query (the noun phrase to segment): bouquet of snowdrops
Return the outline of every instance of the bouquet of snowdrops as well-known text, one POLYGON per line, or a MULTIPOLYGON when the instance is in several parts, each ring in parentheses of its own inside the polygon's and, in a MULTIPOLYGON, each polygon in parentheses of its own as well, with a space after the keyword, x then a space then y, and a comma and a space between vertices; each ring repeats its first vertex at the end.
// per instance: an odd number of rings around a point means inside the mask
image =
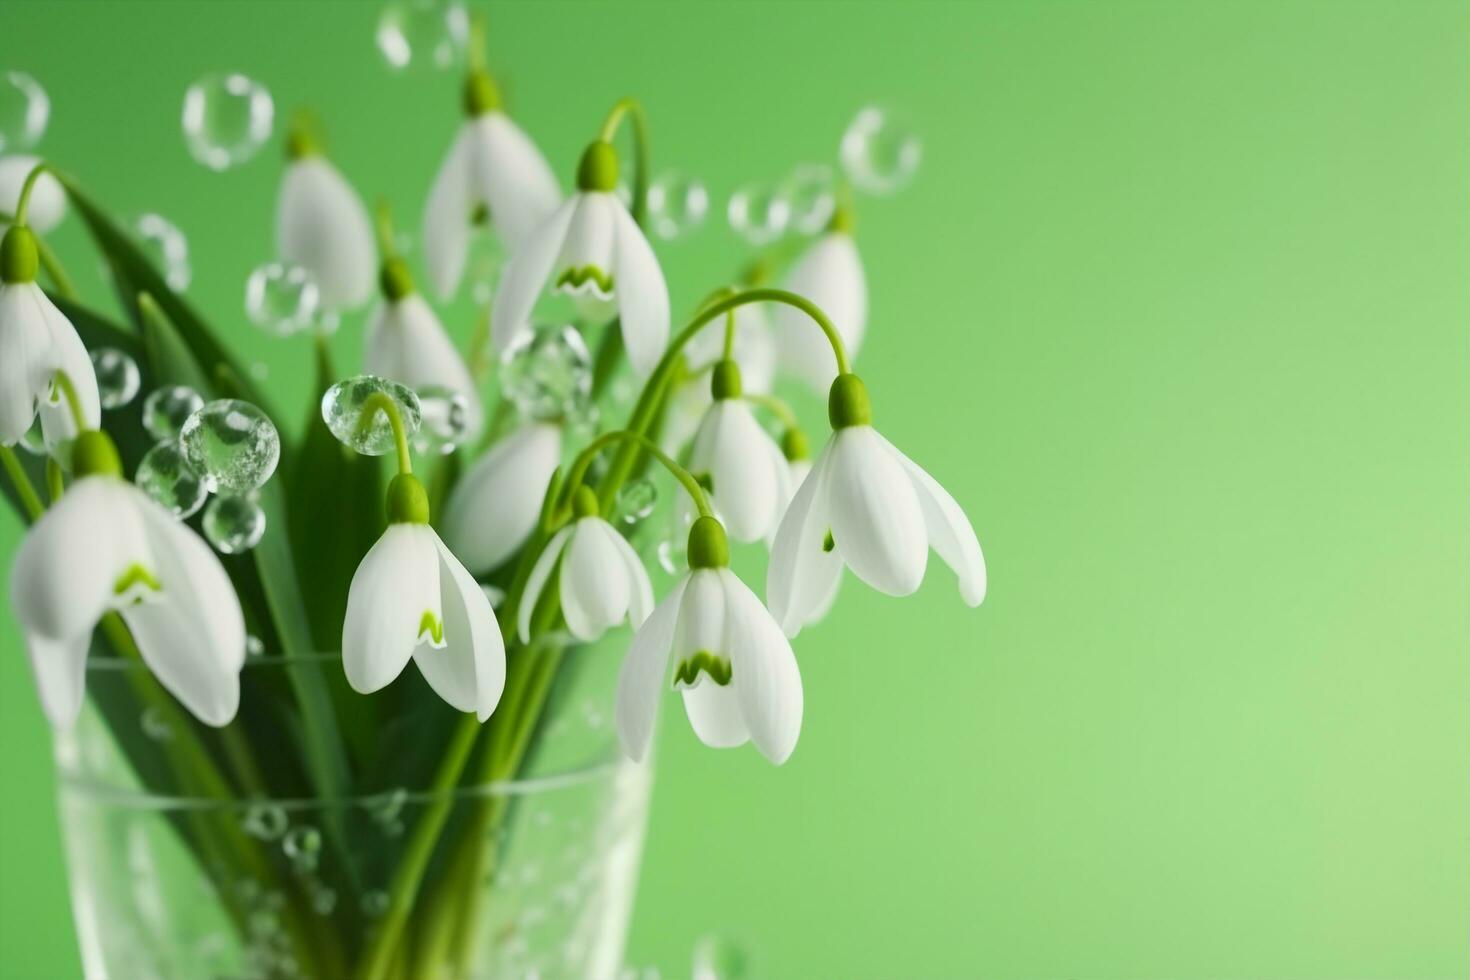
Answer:
MULTIPOLYGON (((373 784, 374 692, 443 699, 457 713, 454 723, 417 732, 412 758, 432 790, 513 779, 528 755, 566 650, 627 626, 614 720, 626 756, 645 760, 664 692, 675 689, 696 735, 711 747, 753 746, 775 765, 792 755, 802 725, 803 689, 792 637, 830 612, 845 567, 869 587, 900 597, 918 589, 931 547, 956 574, 965 603, 982 602, 986 571, 973 527, 949 493, 874 428, 869 394, 852 367, 866 322, 866 283, 853 236, 853 202, 841 194, 804 252, 755 262, 739 282, 717 282, 683 325, 672 324, 668 287, 648 237, 647 123, 636 101, 617 101, 575 165, 570 196, 528 135, 508 116, 491 73, 475 58, 462 87, 464 120, 426 197, 420 270, 401 257, 385 208, 374 218, 327 156, 318 125, 302 116, 289 129, 277 219, 278 264, 251 279, 256 303, 296 310, 304 293, 332 316, 371 303, 364 364, 340 373, 318 335, 317 382, 301 439, 282 438, 273 404, 163 268, 69 174, 32 160, 9 188, 0 258, 0 448, 9 498, 30 525, 13 558, 11 599, 47 717, 69 727, 83 707, 88 658, 140 659, 162 687, 136 690, 133 704, 98 704, 105 718, 186 711, 203 726, 175 725, 167 767, 144 778, 199 796, 349 796, 373 784), (470 352, 455 349, 430 302, 459 290, 474 239, 494 234, 510 255, 470 352), (42 236, 68 207, 81 217, 116 286, 120 317, 79 296, 42 236), (673 491, 677 538, 660 556, 681 566, 674 586, 658 597, 632 535, 645 525, 655 479, 673 491), (831 432, 818 440, 771 390, 782 374, 826 394, 831 432), (335 652, 292 672, 289 688, 241 687, 246 658, 302 655, 335 652), (768 580, 755 590, 729 569, 732 546, 770 549, 768 580), (533 327, 538 300, 550 293, 572 297, 575 326, 533 327), (489 346, 504 363, 501 398, 488 402, 482 367, 489 346), (631 122, 630 194, 622 197, 616 137, 631 122), (609 418, 630 378, 638 392, 620 425, 599 425, 597 407, 609 418), (294 719, 264 747, 252 735, 284 714, 294 719), (394 684, 411 660, 427 685, 394 684)), ((467 827, 432 805, 419 814, 393 856, 392 890, 358 943, 294 933, 297 958, 321 975, 400 976, 413 906, 453 880, 434 860, 505 817, 493 806, 467 827)), ((180 823, 179 834, 221 876, 255 867, 248 849, 180 823)), ((350 871, 352 844, 321 828, 350 871)), ((147 751, 116 722, 125 754, 147 751)))

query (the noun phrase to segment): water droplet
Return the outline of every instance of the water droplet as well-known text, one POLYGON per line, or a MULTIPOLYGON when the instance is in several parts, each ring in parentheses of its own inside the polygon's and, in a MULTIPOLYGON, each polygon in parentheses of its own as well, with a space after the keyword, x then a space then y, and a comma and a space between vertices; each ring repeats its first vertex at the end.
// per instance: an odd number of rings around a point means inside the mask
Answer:
POLYGON ((320 887, 311 895, 311 903, 313 911, 317 914, 323 916, 331 915, 337 904, 337 893, 329 887, 320 887))
POLYGON ((150 497, 181 519, 191 516, 203 506, 208 495, 207 479, 189 464, 176 441, 161 442, 148 451, 140 461, 134 475, 134 484, 150 497))
POLYGON ((0 78, 0 153, 15 153, 35 145, 44 133, 49 119, 50 103, 46 92, 32 76, 18 71, 6 71, 0 78))
POLYGON ((309 825, 298 825, 287 832, 282 841, 283 851, 297 873, 307 873, 315 870, 319 862, 321 847, 321 834, 316 828, 309 825))
POLYGON ((564 418, 564 430, 568 438, 575 440, 588 440, 596 434, 599 428, 601 411, 598 405, 589 399, 569 406, 564 418))
POLYGON ((239 493, 257 488, 265 483, 275 471, 280 455, 280 439, 274 423, 256 405, 237 399, 219 399, 205 404, 190 415, 180 430, 179 440, 188 462, 211 481, 211 488, 239 493))
POLYGON ((300 267, 274 262, 257 267, 247 279, 245 294, 245 306, 248 317, 256 326, 276 336, 289 336, 311 325, 320 303, 319 289, 308 271, 300 267))
POLYGON ((265 651, 265 647, 263 641, 258 637, 252 634, 247 634, 246 641, 246 655, 252 657, 259 657, 264 655, 265 651))
POLYGON ((693 955, 692 974, 693 980, 740 980, 747 975, 748 959, 743 949, 727 938, 714 935, 705 935, 696 941, 693 955))
POLYGON ((135 219, 134 228, 144 252, 160 272, 168 286, 177 293, 187 289, 192 277, 192 271, 189 263, 188 246, 185 236, 174 224, 156 213, 146 213, 135 219))
POLYGON ((790 204, 776 187, 759 183, 750 183, 737 190, 730 198, 727 211, 727 217, 731 227, 749 243, 757 246, 771 243, 780 237, 785 231, 790 218, 790 204))
POLYGON ((406 386, 374 375, 360 375, 334 384, 324 394, 322 401, 322 415, 329 429, 338 440, 361 454, 379 456, 395 451, 395 441, 391 423, 383 411, 373 410, 371 419, 365 424, 363 408, 370 397, 379 393, 387 395, 397 406, 408 438, 412 439, 418 431, 422 413, 418 396, 406 386))
POLYGON ((506 599, 506 592, 502 589, 490 584, 482 584, 481 588, 493 608, 497 608, 506 599))
POLYGON ((162 711, 157 706, 150 706, 143 711, 140 721, 141 728, 147 737, 156 741, 169 741, 173 736, 173 729, 165 719, 162 711))
POLYGON ((363 893, 361 900, 361 908, 364 914, 370 917, 377 917, 382 915, 388 910, 390 901, 388 894, 381 890, 374 889, 363 893))
POLYGON ((674 239, 695 229, 704 221, 708 208, 708 194, 703 183, 677 171, 666 171, 651 183, 648 189, 648 210, 654 232, 664 239, 674 239))
POLYGON ((682 535, 677 535, 673 538, 667 539, 659 542, 656 552, 658 563, 668 574, 677 575, 686 570, 687 552, 686 538, 682 535))
POLYGON ((177 439, 186 420, 203 405, 203 398, 192 389, 182 385, 171 385, 156 389, 147 396, 143 404, 143 425, 150 435, 161 441, 171 441, 177 439))
POLYGON ((253 494, 239 495, 223 495, 214 497, 205 509, 202 521, 202 527, 205 537, 216 550, 224 554, 237 554, 254 548, 266 532, 266 517, 254 498, 253 494))
POLYGON ((878 195, 890 193, 899 189, 911 180, 921 161, 922 145, 918 137, 902 119, 889 110, 874 106, 868 106, 859 111, 844 133, 840 146, 840 156, 843 168, 849 178, 859 190, 878 195))
POLYGON ((792 225, 799 231, 808 234, 815 234, 824 231, 835 209, 834 175, 831 167, 820 164, 803 164, 798 166, 785 183, 783 193, 790 205, 792 225))
POLYGON ((242 827, 248 834, 262 840, 271 841, 279 839, 285 832, 290 821, 285 810, 275 804, 257 803, 248 807, 242 820, 242 827))
POLYGON ((502 355, 500 378, 503 393, 512 400, 524 417, 540 420, 555 420, 571 414, 590 403, 592 376, 591 357, 581 335, 571 325, 528 332, 502 355))
POLYGON ((421 412, 421 424, 414 441, 415 449, 421 453, 446 455, 455 451, 463 442, 468 432, 469 416, 469 402, 464 394, 442 386, 430 385, 417 390, 421 412))
POLYGON ((625 484, 618 492, 616 499, 616 513, 621 523, 630 526, 636 525, 651 514, 657 501, 657 490, 652 481, 646 478, 640 478, 625 484))
POLYGON ((214 170, 221 171, 242 163, 253 157, 270 137, 274 115, 274 105, 270 93, 263 85, 240 73, 206 74, 189 87, 184 98, 182 125, 187 148, 196 161, 214 170))
POLYGON ((121 351, 111 347, 99 347, 89 352, 96 377, 100 405, 104 409, 114 409, 128 404, 137 394, 141 381, 139 370, 133 359, 121 351))
POLYGON ((469 18, 464 4, 458 0, 393 0, 385 5, 379 18, 376 33, 377 46, 385 59, 392 68, 400 70, 412 67, 424 67, 440 70, 452 68, 464 60, 469 38, 469 18))

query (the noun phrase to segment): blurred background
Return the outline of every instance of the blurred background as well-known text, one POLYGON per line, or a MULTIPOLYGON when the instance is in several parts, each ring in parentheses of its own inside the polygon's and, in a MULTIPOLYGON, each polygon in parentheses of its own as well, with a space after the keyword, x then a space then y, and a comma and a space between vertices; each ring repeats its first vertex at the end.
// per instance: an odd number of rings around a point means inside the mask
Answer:
MULTIPOLYGON (((649 112, 656 166, 696 177, 710 197, 703 223, 657 245, 679 316, 754 254, 726 217, 730 194, 751 183, 758 197, 807 163, 836 167, 842 133, 863 107, 882 106, 896 140, 922 143, 922 161, 901 190, 858 199, 858 240, 868 270, 872 312, 860 362, 882 430, 949 488, 972 516, 991 566, 990 597, 969 611, 938 561, 918 596, 900 602, 848 583, 831 619, 800 637, 807 719, 795 757, 776 770, 752 751, 710 752, 681 724, 665 724, 629 964, 683 977, 700 940, 739 947, 757 977, 1446 977, 1470 974, 1470 561, 1470 388, 1465 379, 1470 315, 1470 9, 1461 3, 534 2, 488 3, 490 59, 510 106, 569 185, 577 155, 616 96, 638 95, 649 112)), ((179 130, 185 88, 209 72, 241 71, 271 90, 279 122, 305 104, 323 118, 333 158, 368 200, 387 194, 410 230, 458 121, 458 72, 392 64, 375 40, 380 3, 7 2, 0 7, 0 69, 31 74, 50 96, 50 121, 39 147, 118 215, 163 214, 187 239, 191 298, 225 326, 294 420, 303 414, 311 345, 262 335, 244 316, 244 280, 270 256, 281 144, 224 173, 199 166, 179 130)), ((56 819, 49 739, 7 602, 0 610, 0 974, 68 977, 78 970, 56 819)), ((74 215, 51 238, 88 296, 103 296, 100 275, 74 215)), ((332 339, 340 364, 360 357, 361 313, 332 339)), ((0 518, 0 585, 20 532, 8 510, 0 518)), ((472 328, 468 302, 445 311, 457 338, 472 328)), ((824 406, 792 389, 804 418, 819 426, 824 406)))

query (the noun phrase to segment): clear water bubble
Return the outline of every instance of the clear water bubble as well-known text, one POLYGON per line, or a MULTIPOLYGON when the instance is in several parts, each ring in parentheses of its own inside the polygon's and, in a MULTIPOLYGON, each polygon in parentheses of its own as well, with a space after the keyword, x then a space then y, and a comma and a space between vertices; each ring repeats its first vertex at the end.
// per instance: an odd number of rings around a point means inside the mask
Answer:
POLYGON ((156 706, 150 706, 143 711, 140 721, 140 725, 145 735, 155 741, 167 741, 173 738, 174 733, 172 727, 164 717, 162 710, 156 706))
POLYGON ((396 404, 408 438, 413 440, 420 426, 422 413, 418 396, 406 386, 374 375, 360 375, 334 384, 323 394, 321 414, 329 429, 338 440, 361 454, 379 456, 395 451, 396 445, 391 423, 382 411, 373 411, 371 420, 364 420, 364 405, 376 394, 386 395, 396 404))
POLYGON ((361 908, 363 913, 370 917, 377 917, 382 915, 388 910, 390 903, 389 895, 382 890, 374 889, 363 893, 361 900, 361 908))
POLYGON ((687 569, 687 547, 686 538, 682 535, 677 535, 671 538, 665 539, 659 542, 656 551, 656 557, 661 568, 670 575, 678 575, 687 569))
POLYGON ((180 430, 179 438, 185 457, 193 467, 211 481, 211 488, 236 493, 246 492, 264 484, 275 471, 280 455, 280 438, 275 426, 262 410, 250 403, 239 399, 219 399, 205 404, 189 416, 180 430))
POLYGON ((418 67, 446 70, 464 62, 470 31, 469 16, 464 3, 459 0, 393 0, 385 5, 379 17, 375 38, 380 52, 389 65, 396 70, 418 67))
POLYGON ((89 352, 96 379, 100 404, 103 409, 114 409, 127 405, 136 396, 141 384, 141 376, 137 365, 131 357, 119 350, 109 347, 98 347, 89 352))
POLYGON ((455 451, 464 441, 468 433, 469 417, 469 402, 467 396, 443 386, 431 385, 417 390, 421 412, 421 425, 414 439, 414 447, 419 453, 446 455, 455 451))
POLYGON ((762 183, 749 183, 736 190, 728 202, 727 217, 731 228, 749 243, 758 246, 768 244, 778 239, 786 230, 791 214, 790 204, 777 187, 762 183))
POLYGON ((278 805, 266 803, 255 803, 247 808, 242 819, 242 827, 248 834, 261 840, 274 841, 280 838, 286 831, 290 821, 285 810, 278 805))
POLYGON ((728 938, 715 935, 704 935, 697 940, 694 948, 691 975, 693 980, 741 980, 749 975, 748 957, 743 949, 728 938))
POLYGON ((703 182, 677 171, 666 171, 651 183, 648 189, 648 211, 654 232, 664 239, 674 239, 695 229, 702 224, 708 211, 709 197, 703 182))
POLYGON ((653 482, 647 478, 640 478, 629 482, 620 488, 616 497, 615 512, 620 522, 628 526, 633 526, 645 519, 652 513, 657 501, 657 491, 653 482))
POLYGON ((320 831, 312 826, 303 824, 294 827, 286 833, 282 841, 282 849, 287 858, 298 873, 308 873, 315 870, 319 862, 322 842, 320 831))
POLYGON ((802 233, 815 234, 824 231, 835 210, 835 177, 831 167, 823 164, 800 164, 786 180, 783 193, 790 205, 792 226, 802 233))
POLYGON ((175 225, 160 215, 150 212, 139 216, 134 222, 133 227, 144 252, 160 272, 168 286, 176 292, 182 292, 187 288, 192 278, 187 239, 175 225))
POLYGON ((513 402, 524 417, 539 420, 555 420, 576 412, 590 402, 592 375, 591 356, 580 334, 571 325, 528 332, 502 355, 500 374, 502 392, 513 402))
POLYGON ((196 161, 213 170, 222 171, 245 162, 254 156, 270 137, 274 119, 274 104, 270 92, 258 82, 240 73, 216 73, 202 76, 186 90, 182 114, 182 125, 186 146, 196 161))
POLYGON ((265 534, 267 521, 253 494, 214 496, 205 509, 202 521, 204 536, 216 550, 224 554, 237 554, 253 549, 265 534))
POLYGON ((134 475, 134 484, 155 501, 181 519, 191 516, 203 506, 208 496, 208 480, 188 462, 176 440, 159 443, 147 452, 140 461, 134 475))
POLYGON ((33 147, 44 134, 50 116, 50 102, 47 93, 33 77, 25 73, 12 70, 0 74, 0 153, 14 153, 33 147))
POLYGON ((320 306, 319 288, 308 271, 300 267, 277 262, 271 262, 256 268, 247 279, 245 294, 245 308, 248 317, 256 326, 276 336, 288 336, 311 326, 320 306))
POLYGON ((843 169, 856 188, 875 195, 888 194, 900 189, 912 179, 922 159, 922 142, 903 118, 891 110, 876 106, 869 106, 860 110, 842 136, 839 152, 843 169))
POLYGON ((563 418, 563 428, 567 436, 574 440, 587 440, 598 434, 601 418, 601 410, 597 404, 589 399, 570 405, 563 418))
POLYGON ((260 657, 264 655, 265 651, 265 646, 263 641, 258 637, 252 634, 247 634, 246 641, 246 653, 248 657, 260 657))
POLYGON ((143 405, 143 426, 156 440, 169 441, 177 439, 187 419, 203 405, 203 398, 191 388, 181 385, 170 385, 156 389, 145 398, 143 405))

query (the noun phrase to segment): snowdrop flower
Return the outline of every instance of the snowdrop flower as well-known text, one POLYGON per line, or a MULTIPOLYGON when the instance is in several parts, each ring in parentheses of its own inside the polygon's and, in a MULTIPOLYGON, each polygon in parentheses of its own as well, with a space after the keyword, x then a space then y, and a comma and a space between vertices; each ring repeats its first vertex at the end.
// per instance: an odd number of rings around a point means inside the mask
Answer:
MULTIPOLYGON (((31 194, 27 225, 37 234, 45 235, 55 228, 65 215, 66 205, 65 192, 59 181, 51 173, 41 173, 31 194)), ((0 211, 13 216, 17 212, 20 196, 27 177, 43 161, 33 156, 18 154, 0 157, 0 211)), ((0 222, 0 231, 4 231, 8 225, 0 222)))
POLYGON ((652 588, 646 570, 627 540, 600 516, 597 499, 586 486, 579 486, 573 498, 575 520, 554 535, 530 572, 518 616, 519 635, 523 643, 530 640, 532 613, 560 558, 559 591, 561 609, 571 634, 584 642, 592 642, 626 618, 635 629, 646 620, 653 606, 652 588))
POLYGON ((395 680, 411 658, 435 693, 459 711, 474 712, 482 723, 492 714, 501 696, 505 680, 505 656, 503 640, 487 595, 429 525, 427 495, 421 483, 409 473, 402 472, 391 482, 388 494, 389 526, 363 559, 351 582, 343 631, 343 664, 349 684, 360 693, 373 693, 395 680))
POLYGON ((57 383, 58 372, 63 372, 87 429, 100 424, 100 403, 93 365, 87 351, 68 319, 56 307, 35 282, 39 261, 38 245, 27 224, 18 224, 8 229, 0 241, 0 444, 13 445, 26 434, 39 412, 46 445, 56 455, 80 432, 62 386, 57 383))
MULTIPOLYGON (((850 355, 856 356, 864 334, 867 315, 867 288, 862 264, 852 234, 852 215, 849 207, 838 207, 828 232, 816 241, 793 266, 783 288, 810 300, 827 313, 843 340, 850 355)), ((821 336, 802 323, 803 313, 784 305, 773 312, 782 369, 804 381, 819 393, 827 390, 837 373, 832 351, 821 336)))
POLYGON ((431 284, 442 300, 452 298, 464 274, 473 219, 484 215, 514 255, 523 247, 535 229, 554 213, 561 201, 561 192, 548 163, 524 132, 502 110, 498 91, 487 72, 474 71, 465 85, 464 105, 466 118, 434 180, 424 212, 422 238, 431 284))
POLYGON ((832 384, 828 411, 834 432, 793 499, 776 533, 769 567, 767 597, 774 614, 790 637, 820 616, 830 602, 844 564, 872 588, 897 597, 913 593, 922 581, 930 546, 958 574, 961 597, 970 607, 980 604, 986 591, 986 570, 980 546, 970 522, 952 497, 931 477, 872 428, 868 396, 858 376, 844 373, 832 384))
POLYGON ((580 300, 589 316, 618 314, 623 342, 635 371, 646 377, 661 356, 668 340, 670 320, 669 297, 664 277, 649 243, 614 191, 617 181, 617 156, 611 144, 599 140, 588 145, 578 169, 578 192, 542 223, 506 266, 492 312, 492 336, 497 349, 503 352, 531 328, 529 319, 536 300, 549 282, 554 292, 568 294, 580 300))
POLYGON ((321 306, 329 311, 359 306, 371 297, 378 263, 373 229, 368 212, 353 188, 323 153, 319 143, 299 124, 288 136, 288 162, 281 186, 276 213, 276 240, 279 259, 307 270, 318 288, 321 306))
POLYGON ((733 360, 719 361, 712 374, 711 387, 714 401, 701 422, 695 436, 690 461, 690 470, 710 476, 710 495, 732 538, 745 543, 767 539, 775 530, 789 495, 789 470, 780 448, 755 418, 749 403, 742 399, 740 372, 733 360))
POLYGON ((803 709, 803 694, 799 670, 789 642, 762 603, 728 568, 728 545, 718 520, 701 516, 690 529, 688 571, 637 632, 620 672, 615 719, 624 751, 637 762, 647 755, 660 694, 673 664, 673 686, 680 691, 691 726, 703 743, 715 748, 734 747, 751 740, 768 760, 779 765, 791 755, 799 735, 803 709))
MULTIPOLYGON (((669 401, 659 441, 667 450, 676 454, 693 436, 713 401, 709 385, 703 379, 702 372, 713 367, 723 356, 725 325, 716 319, 698 333, 684 347, 685 362, 695 378, 676 387, 669 401)), ((734 330, 732 357, 740 367, 743 390, 760 394, 771 392, 775 380, 777 351, 769 322, 761 306, 749 305, 733 310, 734 330)))
POLYGON ((459 479, 447 503, 443 527, 449 544, 474 572, 480 575, 499 566, 522 546, 536 525, 547 486, 561 458, 562 435, 558 425, 545 422, 530 422, 492 448, 459 479))
POLYGON ((122 478, 116 449, 107 435, 92 429, 77 437, 73 449, 75 480, 59 501, 41 516, 22 541, 11 575, 11 602, 22 628, 44 709, 53 726, 72 725, 80 710, 84 691, 85 663, 94 627, 105 612, 116 610, 128 626, 144 661, 165 688, 206 725, 223 726, 235 716, 239 701, 239 674, 245 659, 246 634, 240 603, 219 560, 195 532, 122 478))
POLYGON ((415 289, 406 265, 400 258, 390 257, 384 264, 381 276, 383 299, 371 316, 368 327, 364 363, 364 372, 395 380, 417 391, 432 387, 446 388, 463 396, 467 407, 465 440, 476 438, 483 424, 483 406, 471 373, 430 306, 415 289))

